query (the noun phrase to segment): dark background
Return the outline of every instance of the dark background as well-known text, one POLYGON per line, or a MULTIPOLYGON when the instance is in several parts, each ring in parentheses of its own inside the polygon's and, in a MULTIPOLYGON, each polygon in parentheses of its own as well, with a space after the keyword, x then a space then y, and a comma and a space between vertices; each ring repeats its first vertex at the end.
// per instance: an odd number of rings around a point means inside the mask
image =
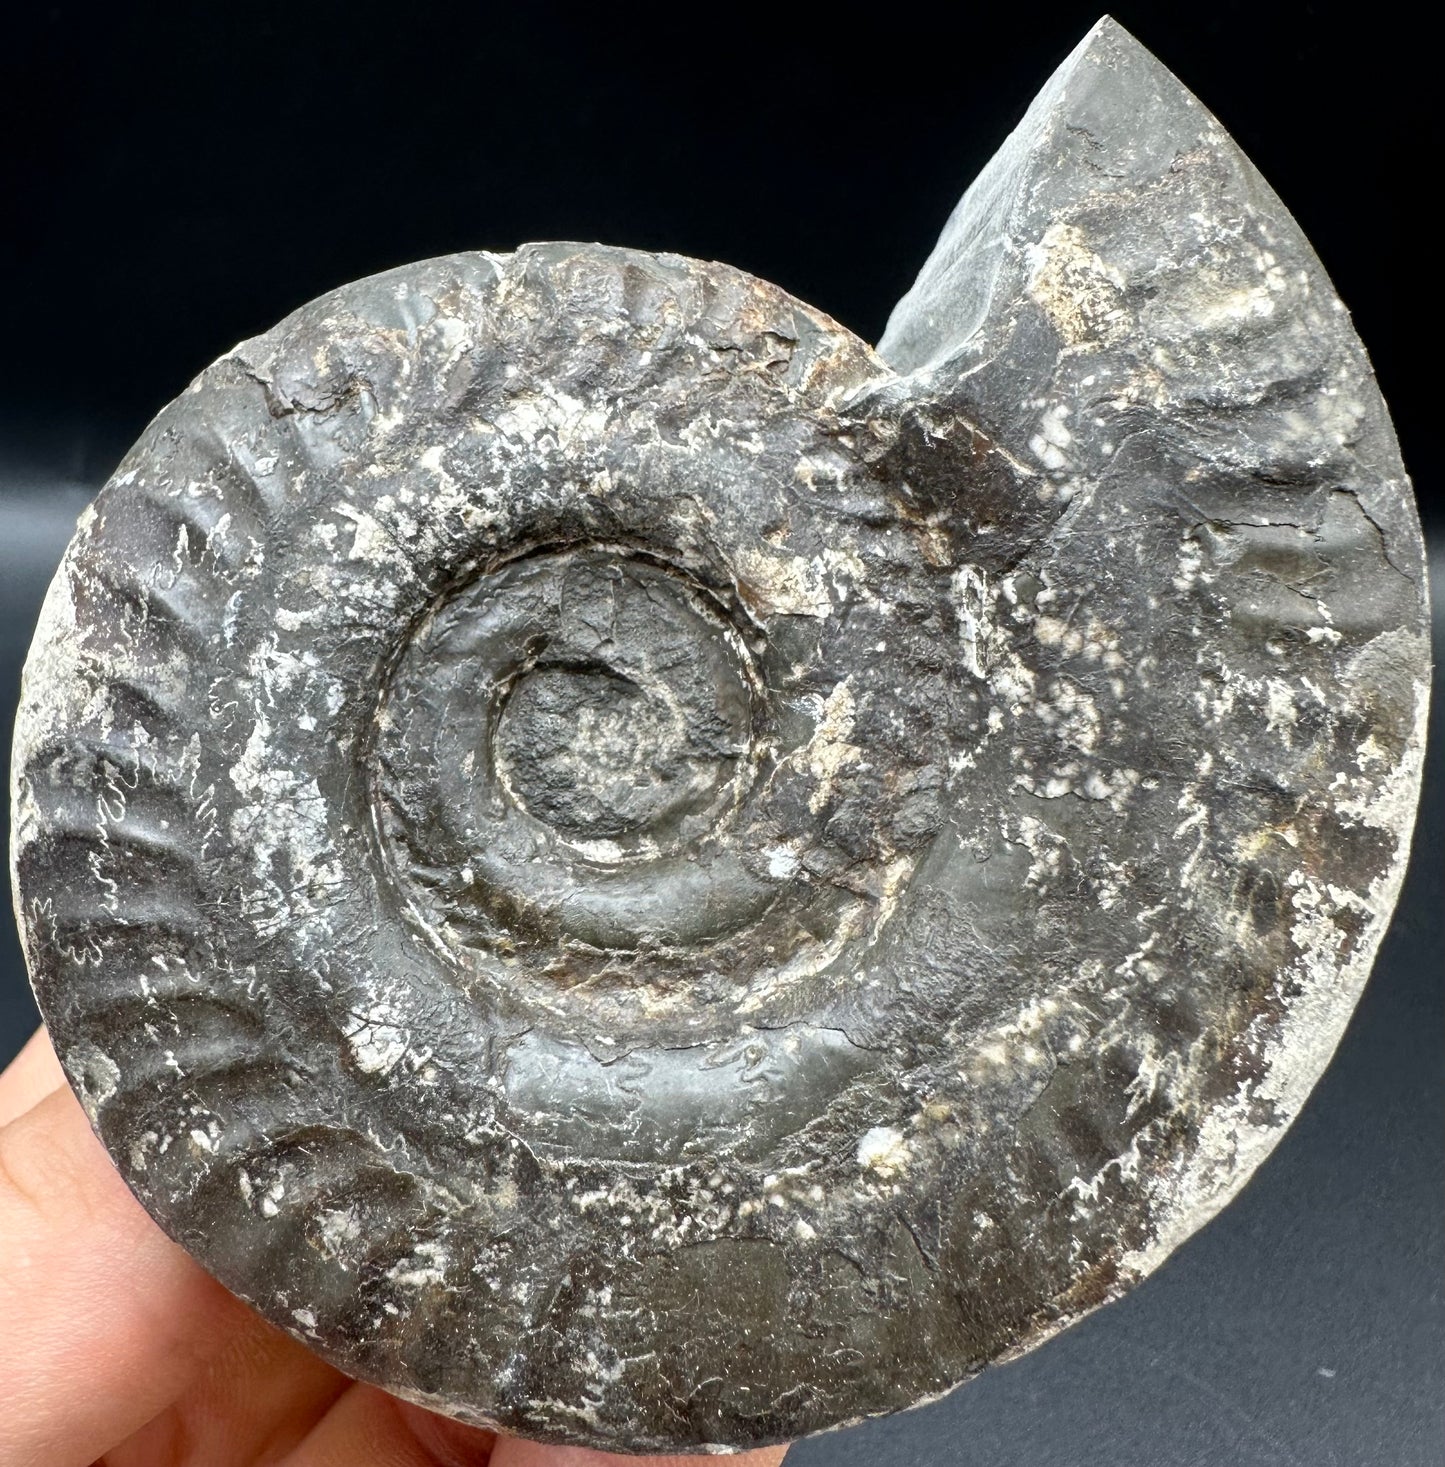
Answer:
MULTIPOLYGON (((0 323, 0 719, 8 727, 37 604, 76 515, 150 416, 214 357, 326 288, 417 257, 552 238, 595 240, 722 259, 776 282, 874 341, 960 193, 1097 13, 1093 5, 878 6, 873 14, 677 5, 665 13, 602 7, 354 4, 36 6, 0 22, 0 323)), ((1380 1466, 1445 1463, 1445 1102, 1440 1065, 1445 1024, 1445 760, 1436 737, 1410 878, 1374 976, 1337 1057, 1297 1124, 1240 1199, 1128 1299, 933 1407, 799 1446, 789 1467, 1048 1467, 1380 1466)), ((1414 366, 1437 334, 1438 245, 1428 230, 1439 156, 1433 53, 1404 8, 1216 3, 1206 8, 1121 4, 1115 13, 1216 112, 1300 219, 1353 313, 1392 406, 1433 545, 1437 606, 1445 599, 1445 525, 1435 435, 1440 369, 1414 366)), ((0 1063, 35 1024, 12 926, 0 928, 0 1063)))

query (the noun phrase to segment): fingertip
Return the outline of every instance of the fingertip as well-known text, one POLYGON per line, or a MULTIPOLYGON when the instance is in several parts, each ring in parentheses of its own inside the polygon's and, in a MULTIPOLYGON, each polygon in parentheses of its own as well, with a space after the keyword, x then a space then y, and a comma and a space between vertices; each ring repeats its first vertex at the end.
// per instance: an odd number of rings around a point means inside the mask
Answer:
POLYGON ((431 1415, 371 1386, 357 1383, 344 1392, 295 1450, 283 1459, 282 1467, 353 1467, 364 1462, 369 1467, 490 1467, 494 1439, 492 1433, 458 1426, 458 1432, 430 1433, 423 1418, 431 1415))
POLYGON ((493 1431, 469 1425, 412 1403, 393 1398, 397 1412, 411 1433, 430 1453, 439 1467, 482 1467, 493 1462, 498 1435, 493 1431))
POLYGON ((43 1026, 36 1031, 0 1075, 0 1128, 25 1113, 46 1096, 67 1085, 66 1078, 43 1026))

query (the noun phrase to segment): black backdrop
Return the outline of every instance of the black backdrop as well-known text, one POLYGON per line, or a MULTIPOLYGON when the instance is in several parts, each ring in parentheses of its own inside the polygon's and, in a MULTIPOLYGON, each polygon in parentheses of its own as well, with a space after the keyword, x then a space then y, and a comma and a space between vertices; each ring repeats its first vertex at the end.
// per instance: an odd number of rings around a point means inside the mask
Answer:
MULTIPOLYGON (((368 4, 35 5, 0 22, 0 252, 5 278, 0 376, 0 716, 8 723, 37 603, 76 514, 150 415, 214 357, 327 287, 413 258, 535 239, 593 239, 725 260, 784 286, 874 341, 960 192, 1098 12, 1088 3, 879 9, 871 16, 785 9, 368 4)), ((1438 1463, 1444 1461, 1445 1105, 1439 1076, 1445 1013, 1445 769, 1437 736, 1412 875, 1372 983, 1335 1062, 1293 1131, 1242 1198, 1130 1298, 933 1408, 798 1447, 790 1464, 1175 1465, 1438 1463)), ((1431 52, 1406 7, 1379 4, 1342 16, 1322 6, 1219 3, 1206 7, 1121 5, 1116 14, 1217 112, 1300 219, 1353 312, 1391 404, 1433 541, 1438 603, 1445 594, 1445 519, 1430 419, 1440 372, 1415 370, 1419 343, 1438 328, 1428 202, 1439 155, 1431 52)), ((0 1062, 35 1023, 12 927, 0 931, 0 1062)))

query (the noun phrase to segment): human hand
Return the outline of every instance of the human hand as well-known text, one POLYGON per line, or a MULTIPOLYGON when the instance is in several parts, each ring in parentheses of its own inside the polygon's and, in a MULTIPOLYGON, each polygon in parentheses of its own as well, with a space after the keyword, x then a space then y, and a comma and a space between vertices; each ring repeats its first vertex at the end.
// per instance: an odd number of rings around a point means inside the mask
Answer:
MULTIPOLYGON (((115 1173, 66 1081, 43 1030, 0 1076, 0 1467, 427 1467, 666 1467, 700 1459, 679 1457, 620 1457, 577 1448, 544 1446, 466 1427, 345 1377, 268 1323, 214 1281, 152 1222, 115 1173)), ((774 1447, 727 1458, 738 1467, 778 1467, 786 1448, 774 1447)))

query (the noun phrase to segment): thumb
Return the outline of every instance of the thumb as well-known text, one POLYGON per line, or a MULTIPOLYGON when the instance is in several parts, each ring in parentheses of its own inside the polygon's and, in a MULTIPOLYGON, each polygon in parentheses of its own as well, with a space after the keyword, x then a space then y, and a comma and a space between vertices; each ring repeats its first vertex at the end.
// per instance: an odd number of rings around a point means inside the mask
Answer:
POLYGON ((121 1182, 70 1089, 61 1086, 0 1130, 0 1320, 0 1376, 5 1404, 0 1443, 0 1467, 77 1467, 91 1462, 171 1404, 249 1315, 246 1307, 223 1289, 158 1229, 121 1182))

